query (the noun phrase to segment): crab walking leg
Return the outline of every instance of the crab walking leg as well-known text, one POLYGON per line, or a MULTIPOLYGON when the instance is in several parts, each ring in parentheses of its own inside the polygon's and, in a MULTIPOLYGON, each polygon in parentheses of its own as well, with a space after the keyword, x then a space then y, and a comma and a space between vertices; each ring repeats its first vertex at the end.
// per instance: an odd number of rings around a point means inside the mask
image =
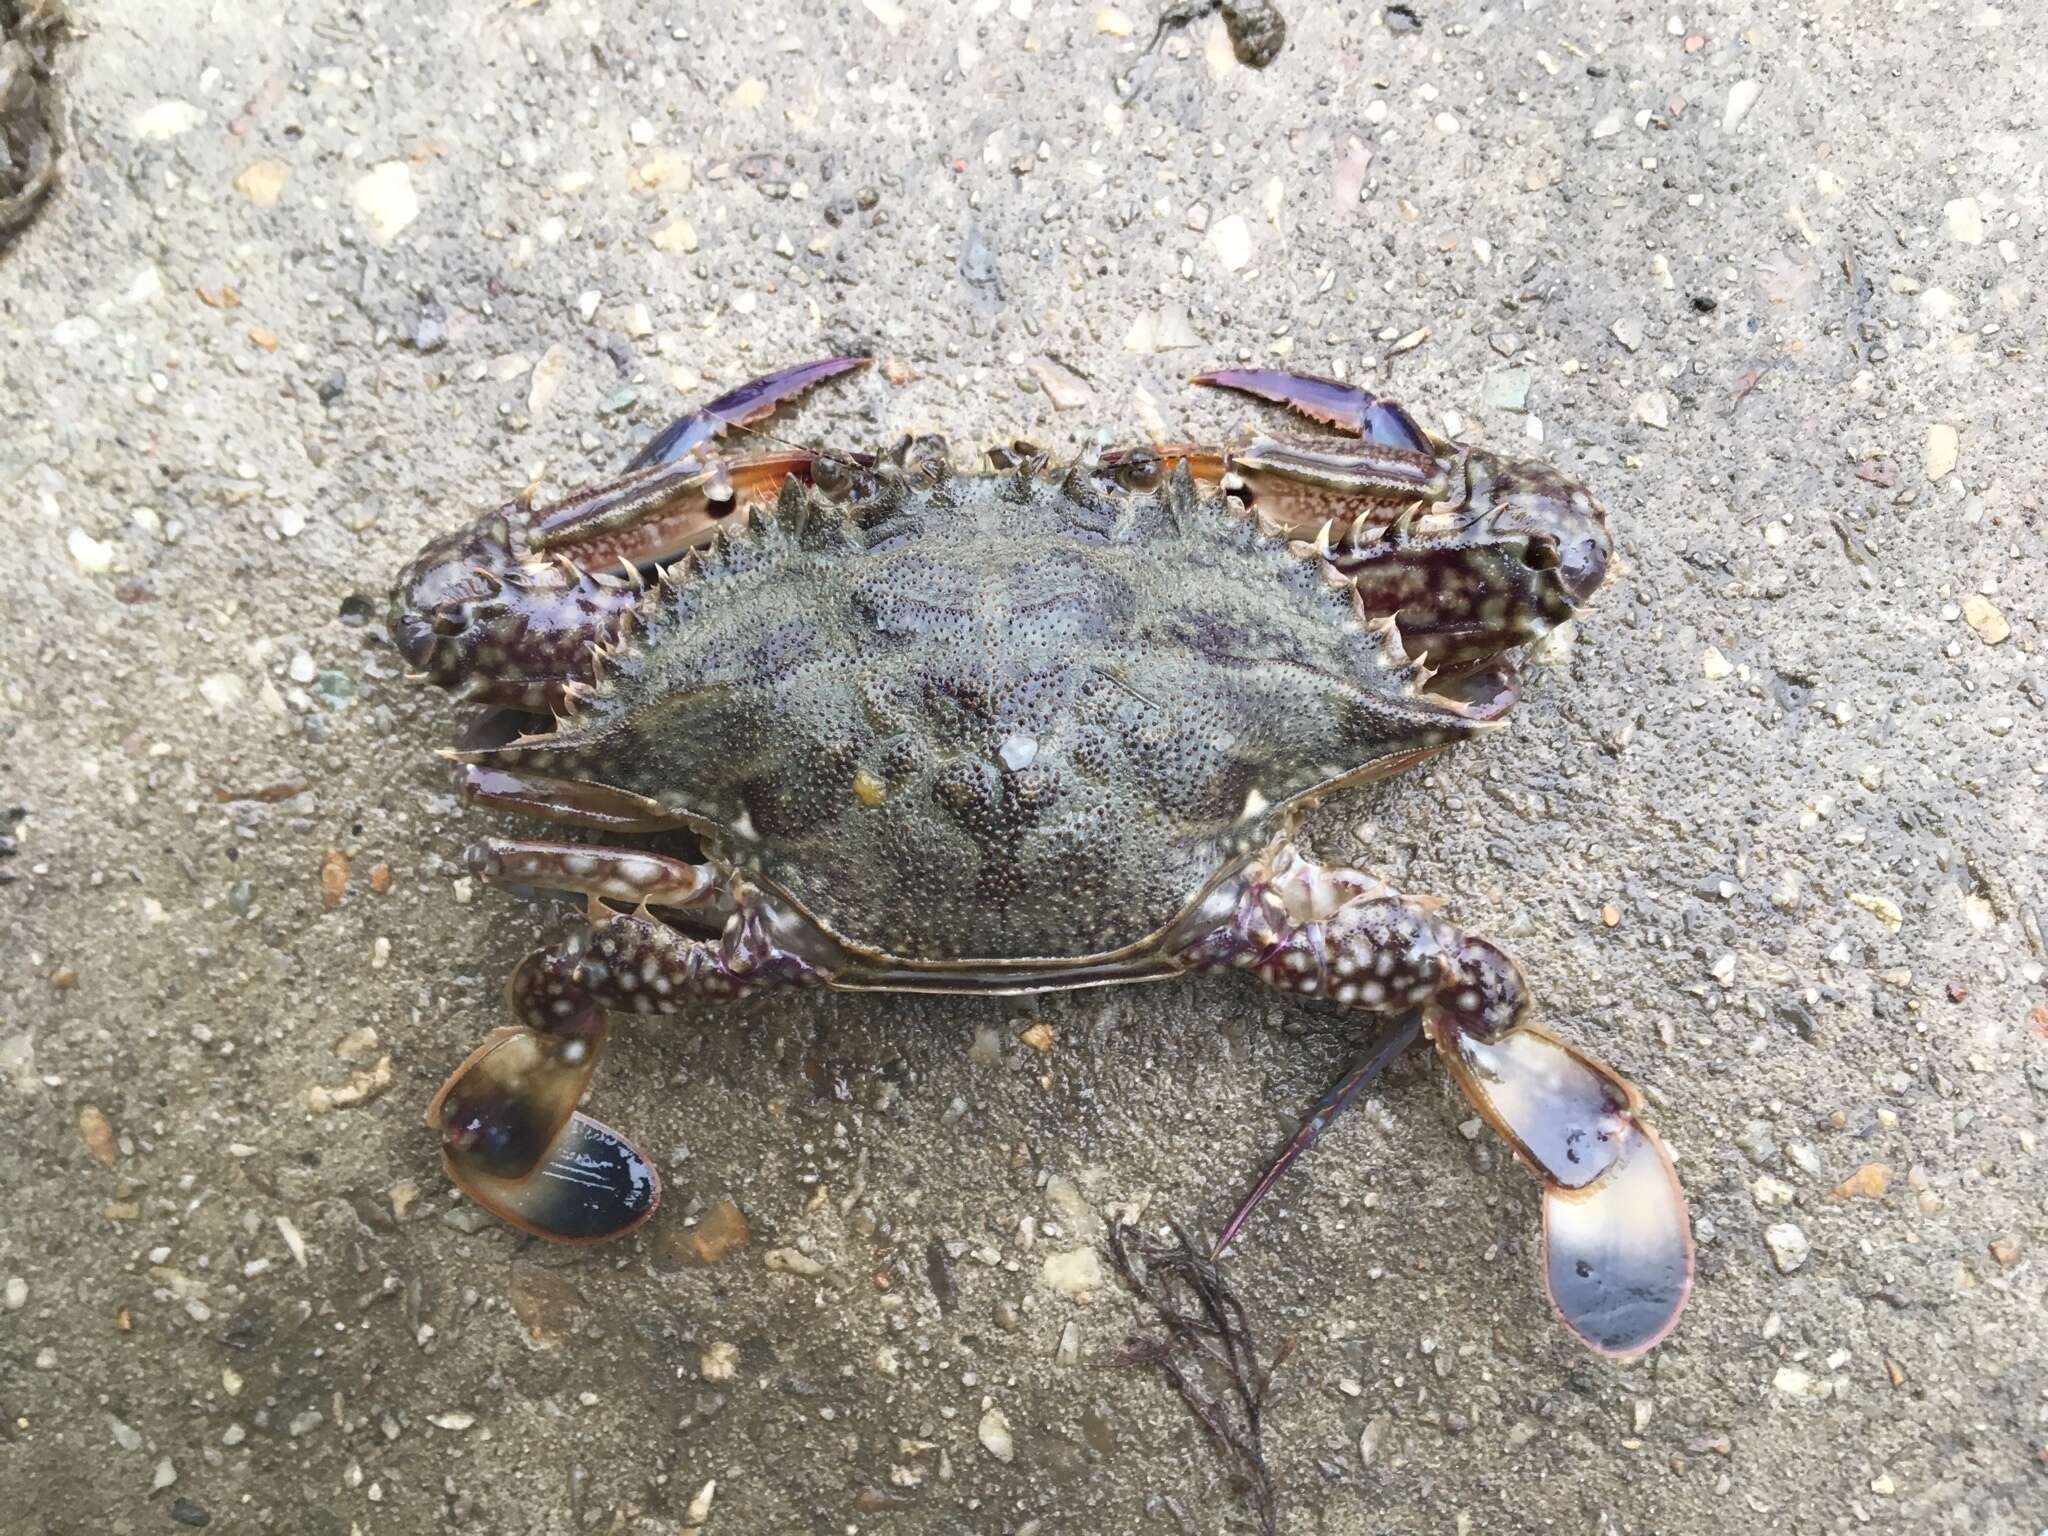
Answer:
MULTIPOLYGON (((444 1168, 462 1192, 502 1219, 536 1236, 563 1241, 593 1241, 629 1233, 650 1215, 659 1201, 659 1180, 650 1163, 621 1135, 575 1111, 608 1036, 608 1010, 667 1014, 697 1003, 732 1001, 762 988, 822 985, 827 974, 778 944, 774 925, 736 890, 739 907, 716 942, 688 938, 641 911, 617 914, 594 902, 603 919, 591 933, 530 953, 508 983, 508 999, 518 1025, 500 1028, 450 1076, 427 1110, 427 1123, 442 1135, 444 1168)), ((540 856, 514 846, 515 857, 540 862, 540 856)), ((624 878, 616 868, 602 879, 624 878)))
POLYGON ((720 873, 711 865, 691 863, 661 855, 599 845, 555 841, 489 839, 471 846, 464 855, 468 869, 479 878, 496 885, 526 884, 573 891, 604 900, 673 907, 703 906, 721 889, 720 873))
POLYGON ((627 833, 675 829, 688 823, 646 798, 605 785, 545 775, 476 759, 489 755, 449 751, 441 756, 456 763, 458 788, 466 802, 524 814, 565 825, 627 833))
MULTIPOLYGON (((1615 1357, 1638 1354, 1669 1333, 1689 1295, 1694 1255, 1685 1201, 1668 1156, 1653 1132, 1637 1119, 1641 1097, 1607 1066, 1527 1023, 1528 993, 1517 966, 1490 941, 1464 933, 1437 915, 1432 902, 1393 893, 1356 871, 1313 864, 1284 844, 1260 858, 1204 908, 1205 922, 1181 940, 1177 952, 1191 970, 1248 969, 1272 986, 1378 1015, 1420 1008, 1425 1029, 1470 1101, 1544 1184, 1545 1287, 1564 1322, 1590 1347, 1615 1357)), ((1231 1221, 1233 1235, 1273 1179, 1266 1176, 1231 1221)), ((1315 1135, 1342 1104, 1327 1095, 1315 1135)))

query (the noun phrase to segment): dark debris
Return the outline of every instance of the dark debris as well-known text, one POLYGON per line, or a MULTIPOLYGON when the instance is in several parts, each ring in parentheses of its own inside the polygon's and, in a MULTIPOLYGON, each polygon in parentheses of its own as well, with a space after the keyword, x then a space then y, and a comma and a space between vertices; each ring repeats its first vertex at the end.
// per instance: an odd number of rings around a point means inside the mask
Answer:
POLYGON ((1230 1471, 1267 1536, 1277 1533, 1277 1490, 1262 1449, 1263 1409, 1276 1372, 1293 1350, 1293 1340, 1285 1341, 1268 1364, 1262 1366, 1245 1310, 1227 1285, 1219 1266, 1195 1247, 1177 1224, 1170 1224, 1173 1240, 1154 1242, 1121 1221, 1109 1232, 1109 1250, 1120 1281, 1165 1326, 1164 1338, 1144 1331, 1150 1326, 1142 1314, 1122 1353, 1106 1362, 1119 1367, 1152 1366, 1183 1400, 1230 1471), (1208 1394, 1198 1376, 1183 1367, 1184 1355, 1209 1364, 1227 1380, 1227 1390, 1221 1399, 1208 1394))
POLYGON ((52 71, 54 48, 67 29, 66 13, 57 0, 0 0, 0 250, 30 222, 55 180, 59 155, 58 110, 52 71))

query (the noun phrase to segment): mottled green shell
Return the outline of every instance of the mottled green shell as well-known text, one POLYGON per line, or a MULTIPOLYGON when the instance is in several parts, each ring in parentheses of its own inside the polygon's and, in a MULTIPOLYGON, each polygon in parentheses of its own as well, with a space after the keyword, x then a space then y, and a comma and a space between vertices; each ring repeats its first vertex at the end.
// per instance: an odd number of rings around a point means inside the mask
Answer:
POLYGON ((842 940, 908 962, 1077 958, 1113 951, 1156 932, 1237 852, 1264 838, 1296 797, 1467 729, 1459 715, 1414 692, 1398 655, 1321 571, 1219 497, 1200 498, 1186 478, 1140 493, 1089 478, 1013 475, 899 482, 845 505, 791 483, 776 509, 646 595, 639 629, 605 668, 603 687, 584 718, 520 756, 537 767, 626 789, 721 828, 718 851, 742 870, 772 878, 842 940))

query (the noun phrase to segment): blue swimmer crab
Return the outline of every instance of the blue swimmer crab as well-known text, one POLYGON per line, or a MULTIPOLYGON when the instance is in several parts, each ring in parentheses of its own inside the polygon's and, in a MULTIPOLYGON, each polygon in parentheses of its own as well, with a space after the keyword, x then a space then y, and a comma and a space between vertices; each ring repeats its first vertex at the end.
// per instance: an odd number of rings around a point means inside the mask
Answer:
POLYGON ((1499 726, 1517 698, 1508 652, 1578 612, 1604 580, 1611 548, 1603 510, 1584 487, 1548 465, 1436 438, 1399 405, 1333 380, 1262 370, 1222 370, 1197 379, 1292 408, 1342 436, 1134 447, 1060 466, 1022 443, 961 474, 935 437, 876 453, 783 448, 728 455, 720 442, 865 359, 838 356, 755 380, 671 424, 613 482, 537 509, 513 502, 428 545, 398 581, 390 632, 415 674, 530 728, 451 754, 470 799, 613 838, 484 842, 468 858, 483 879, 582 892, 591 931, 529 955, 508 982, 512 1017, 455 1071, 428 1109, 452 1181, 502 1219, 546 1238, 584 1242, 629 1232, 655 1209, 659 1178, 627 1140, 578 1110, 615 1015, 696 1011, 774 988, 1015 994, 1231 972, 1384 1024, 1367 1057, 1332 1090, 1226 1226, 1226 1243, 1276 1177, 1384 1063, 1424 1033, 1474 1107, 1541 1182, 1545 1288, 1566 1325, 1596 1351, 1632 1356, 1670 1331, 1691 1289, 1692 1239, 1683 1191, 1633 1087, 1595 1057, 1534 1025, 1522 972, 1500 948, 1360 870, 1314 862, 1293 841, 1305 809, 1499 726), (701 863, 623 845, 635 834, 694 832, 701 863))

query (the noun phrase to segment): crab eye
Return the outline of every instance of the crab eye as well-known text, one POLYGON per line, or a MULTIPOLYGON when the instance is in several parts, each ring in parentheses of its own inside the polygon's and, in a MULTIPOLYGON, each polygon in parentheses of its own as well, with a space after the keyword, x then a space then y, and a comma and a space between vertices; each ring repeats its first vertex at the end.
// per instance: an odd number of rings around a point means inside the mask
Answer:
POLYGON ((1545 536, 1530 540, 1521 555, 1526 568, 1537 571, 1548 571, 1556 568, 1559 563, 1559 553, 1556 541, 1545 536))
POLYGON ((1157 456, 1149 451, 1141 450, 1134 453, 1116 467, 1116 482, 1124 489, 1137 492, 1151 491, 1158 487, 1163 477, 1161 464, 1157 456))

